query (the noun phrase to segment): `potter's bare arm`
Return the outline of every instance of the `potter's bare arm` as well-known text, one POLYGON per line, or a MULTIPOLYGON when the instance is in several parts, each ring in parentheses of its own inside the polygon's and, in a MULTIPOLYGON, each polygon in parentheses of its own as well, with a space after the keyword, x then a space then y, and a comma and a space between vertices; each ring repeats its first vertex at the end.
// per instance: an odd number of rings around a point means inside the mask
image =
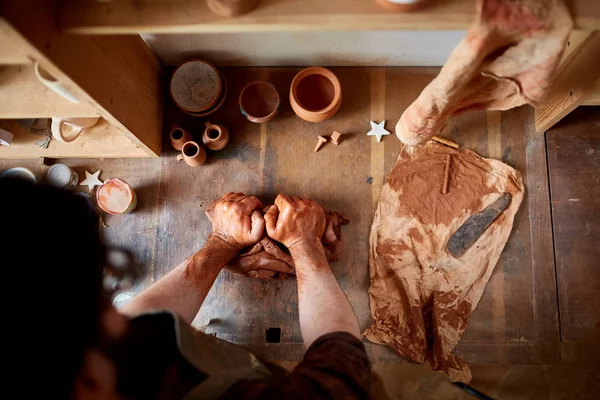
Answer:
POLYGON ((200 250, 139 295, 127 305, 120 310, 124 314, 133 316, 141 313, 159 309, 175 312, 186 321, 190 323, 194 319, 221 269, 235 257, 243 247, 257 243, 264 231, 264 220, 258 210, 262 208, 260 201, 254 197, 250 197, 240 193, 229 193, 208 207, 207 214, 213 225, 213 233, 209 236, 205 246, 200 250))
POLYGON ((325 229, 325 215, 323 209, 313 201, 300 198, 296 198, 280 195, 265 216, 267 231, 270 237, 281 242, 289 248, 295 264, 298 288, 300 324, 305 345, 309 347, 317 338, 328 333, 339 332, 347 332, 360 339, 360 333, 356 317, 349 302, 332 272, 326 258, 321 239, 325 229))

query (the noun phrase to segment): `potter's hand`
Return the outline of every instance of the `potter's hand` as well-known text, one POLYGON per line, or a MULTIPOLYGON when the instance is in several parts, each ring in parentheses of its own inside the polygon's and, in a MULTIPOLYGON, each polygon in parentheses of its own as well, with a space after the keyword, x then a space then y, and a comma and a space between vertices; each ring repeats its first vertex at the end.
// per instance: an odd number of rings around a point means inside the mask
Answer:
POLYGON ((326 220, 323 208, 314 201, 297 197, 291 197, 280 194, 275 201, 275 205, 270 208, 264 217, 266 224, 267 232, 270 237, 282 243, 291 250, 295 246, 301 243, 321 244, 321 240, 326 226, 326 220))
POLYGON ((212 203, 207 207, 206 214, 213 226, 213 235, 217 236, 228 243, 238 251, 245 247, 256 244, 262 237, 264 232, 265 222, 260 211, 263 207, 261 202, 255 196, 247 196, 242 193, 232 193, 230 192, 218 200, 212 203))

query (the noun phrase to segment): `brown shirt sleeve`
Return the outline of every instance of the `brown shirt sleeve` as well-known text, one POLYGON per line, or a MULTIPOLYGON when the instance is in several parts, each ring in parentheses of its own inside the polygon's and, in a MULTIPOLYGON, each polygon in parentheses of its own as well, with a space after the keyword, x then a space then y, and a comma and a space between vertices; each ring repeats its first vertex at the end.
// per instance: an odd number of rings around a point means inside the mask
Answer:
POLYGON ((241 381, 236 384, 224 395, 223 399, 352 399, 370 399, 370 379, 371 365, 362 342, 352 335, 344 332, 338 332, 325 335, 317 339, 308 349, 302 362, 288 375, 281 382, 257 381, 241 381))

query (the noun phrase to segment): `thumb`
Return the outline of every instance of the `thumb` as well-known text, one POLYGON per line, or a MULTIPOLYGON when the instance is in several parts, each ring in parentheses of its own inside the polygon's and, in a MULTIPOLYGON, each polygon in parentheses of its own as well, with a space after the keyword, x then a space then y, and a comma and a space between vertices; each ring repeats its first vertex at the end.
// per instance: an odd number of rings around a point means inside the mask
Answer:
POLYGON ((276 227, 279 214, 278 206, 272 205, 264 216, 264 218, 266 225, 267 234, 271 237, 276 234, 276 227))
POLYGON ((254 242, 258 242, 262 238, 265 228, 265 220, 260 212, 255 210, 251 215, 251 222, 252 222, 250 235, 254 242))

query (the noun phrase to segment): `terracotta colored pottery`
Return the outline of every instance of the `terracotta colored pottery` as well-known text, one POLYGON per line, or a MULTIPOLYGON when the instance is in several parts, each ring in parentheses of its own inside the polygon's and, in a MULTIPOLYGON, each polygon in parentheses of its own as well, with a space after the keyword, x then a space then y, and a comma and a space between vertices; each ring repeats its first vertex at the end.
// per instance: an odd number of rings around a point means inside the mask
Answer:
POLYGON ((104 211, 111 214, 124 214, 133 211, 137 205, 138 199, 134 189, 126 182, 117 178, 112 178, 107 180, 97 189, 96 196, 98 206, 104 211))
POLYGON ((222 90, 219 99, 215 105, 209 109, 205 111, 197 113, 191 112, 185 110, 181 110, 187 114, 198 117, 202 117, 207 116, 215 112, 222 106, 225 101, 228 91, 227 83, 223 75, 221 73, 222 90))
POLYGON ((171 130, 170 135, 171 143, 174 149, 181 151, 183 145, 187 142, 192 140, 191 134, 185 130, 176 126, 171 130))
POLYGON ((212 124, 209 122, 205 123, 206 128, 203 134, 203 142, 206 147, 211 150, 215 151, 223 149, 228 144, 229 140, 229 135, 228 131, 225 127, 221 125, 212 124))
POLYGON ((290 103, 295 113, 301 118, 310 122, 320 122, 328 119, 335 115, 341 106, 342 100, 342 92, 339 80, 333 72, 325 68, 319 67, 309 67, 299 72, 292 81, 290 92, 290 103))
POLYGON ((207 157, 206 152, 200 145, 193 141, 187 141, 182 147, 182 154, 177 156, 177 160, 180 161, 184 160, 189 166, 193 167, 197 167, 205 163, 207 157))
POLYGON ((276 117, 279 111, 280 103, 280 97, 274 85, 268 82, 258 81, 247 84, 239 95, 239 104, 241 113, 251 122, 260 123, 268 122, 276 117))
POLYGON ((207 4, 210 10, 214 13, 221 16, 225 17, 229 17, 236 16, 248 13, 257 7, 259 0, 207 0, 207 4))
POLYGON ((417 10, 424 7, 430 0, 375 0, 376 3, 392 11, 401 12, 408 12, 417 10))
POLYGON ((199 59, 194 59, 186 62, 177 67, 171 78, 170 85, 170 93, 173 100, 177 106, 183 110, 191 112, 200 112, 208 110, 215 105, 219 99, 222 89, 221 76, 215 67, 207 61, 199 59))

